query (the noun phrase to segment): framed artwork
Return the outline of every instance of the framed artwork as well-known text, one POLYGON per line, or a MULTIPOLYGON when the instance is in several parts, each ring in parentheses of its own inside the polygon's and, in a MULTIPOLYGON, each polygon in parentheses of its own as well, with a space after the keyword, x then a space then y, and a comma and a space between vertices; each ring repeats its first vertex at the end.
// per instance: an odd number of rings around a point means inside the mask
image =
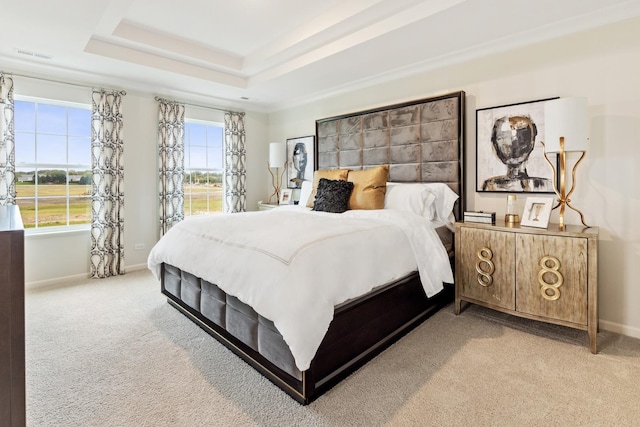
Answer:
POLYGON ((282 189, 281 192, 279 202, 280 205, 285 205, 292 204, 292 194, 293 190, 291 189, 282 189))
POLYGON ((301 189, 303 180, 312 181, 314 169, 315 136, 305 136, 303 137, 291 138, 286 140, 287 158, 286 164, 287 188, 296 189, 301 189))
POLYGON ((526 226, 542 228, 547 228, 549 223, 550 215, 552 210, 553 198, 531 197, 527 197, 521 223, 522 226, 526 226))
POLYGON ((476 110, 476 192, 493 192, 554 193, 554 173, 544 157, 541 141, 544 141, 544 102, 558 97, 541 100, 507 105, 476 110))

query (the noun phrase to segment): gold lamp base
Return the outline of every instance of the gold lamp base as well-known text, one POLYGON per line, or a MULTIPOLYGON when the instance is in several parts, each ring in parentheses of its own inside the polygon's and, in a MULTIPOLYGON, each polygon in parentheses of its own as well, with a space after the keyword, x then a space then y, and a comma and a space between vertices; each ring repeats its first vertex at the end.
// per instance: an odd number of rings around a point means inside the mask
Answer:
POLYGON ((272 185, 274 189, 274 193, 272 193, 269 197, 268 203, 270 203, 275 194, 275 201, 276 205, 279 202, 283 176, 285 172, 285 168, 286 162, 283 166, 283 170, 281 174, 279 174, 278 167, 275 167, 276 171, 275 176, 271 169, 271 164, 267 160, 268 170, 272 179, 272 185))
MULTIPOLYGON (((557 204, 552 209, 560 208, 559 215, 559 230, 565 230, 564 218, 565 206, 577 212, 580 216, 582 224, 586 227, 590 227, 585 222, 584 216, 582 212, 571 205, 570 197, 575 189, 576 179, 576 170, 581 161, 583 160, 586 154, 586 151, 581 151, 581 156, 575 164, 572 170, 572 180, 571 187, 568 193, 566 193, 565 177, 566 171, 566 153, 564 150, 564 137, 560 137, 559 166, 560 189, 556 188, 558 183, 554 182, 554 190, 557 196, 557 204)), ((545 148, 544 142, 541 142, 543 149, 543 153, 546 160, 551 167, 555 177, 556 175, 556 169, 547 156, 545 148)))

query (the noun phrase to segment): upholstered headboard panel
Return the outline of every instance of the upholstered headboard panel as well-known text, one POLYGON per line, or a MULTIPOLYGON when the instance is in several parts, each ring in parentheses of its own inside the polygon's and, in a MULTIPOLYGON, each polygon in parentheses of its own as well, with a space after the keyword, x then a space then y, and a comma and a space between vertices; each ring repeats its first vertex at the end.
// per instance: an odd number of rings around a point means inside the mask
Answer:
POLYGON ((330 169, 343 168, 357 170, 389 163, 389 181, 400 182, 445 182, 461 197, 453 210, 459 220, 464 209, 464 107, 465 95, 463 91, 454 93, 340 116, 316 120, 316 155, 317 169, 330 169))

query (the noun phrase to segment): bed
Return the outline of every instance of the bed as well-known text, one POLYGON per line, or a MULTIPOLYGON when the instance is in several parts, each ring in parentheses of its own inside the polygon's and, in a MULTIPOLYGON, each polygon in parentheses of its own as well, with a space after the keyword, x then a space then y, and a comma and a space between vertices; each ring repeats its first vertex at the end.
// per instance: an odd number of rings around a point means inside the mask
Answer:
POLYGON ((356 191, 350 193, 349 205, 357 207, 342 213, 316 212, 308 207, 304 196, 298 206, 277 208, 269 211, 222 215, 217 219, 195 218, 173 227, 150 252, 149 267, 161 281, 161 290, 168 302, 303 405, 311 402, 452 300, 453 242, 451 224, 463 212, 464 92, 454 93, 316 121, 316 174, 309 206, 320 205, 327 183, 354 182, 360 196, 365 185, 357 179, 322 180, 320 176, 345 171, 359 178, 384 172, 383 201, 374 209, 362 209, 354 199, 356 191), (419 206, 411 202, 419 191, 423 200, 419 206), (419 208, 427 222, 414 213, 419 208), (337 248, 348 248, 340 256, 337 248), (231 268, 238 259, 244 263, 231 268))

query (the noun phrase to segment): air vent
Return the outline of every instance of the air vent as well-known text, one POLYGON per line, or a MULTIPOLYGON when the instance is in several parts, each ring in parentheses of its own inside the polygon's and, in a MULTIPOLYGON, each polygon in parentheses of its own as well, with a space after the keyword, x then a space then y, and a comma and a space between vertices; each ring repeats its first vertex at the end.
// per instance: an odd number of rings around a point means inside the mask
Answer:
POLYGON ((47 60, 51 60, 52 56, 45 54, 31 51, 23 49, 16 49, 18 48, 14 49, 15 53, 26 56, 39 59, 47 60))

